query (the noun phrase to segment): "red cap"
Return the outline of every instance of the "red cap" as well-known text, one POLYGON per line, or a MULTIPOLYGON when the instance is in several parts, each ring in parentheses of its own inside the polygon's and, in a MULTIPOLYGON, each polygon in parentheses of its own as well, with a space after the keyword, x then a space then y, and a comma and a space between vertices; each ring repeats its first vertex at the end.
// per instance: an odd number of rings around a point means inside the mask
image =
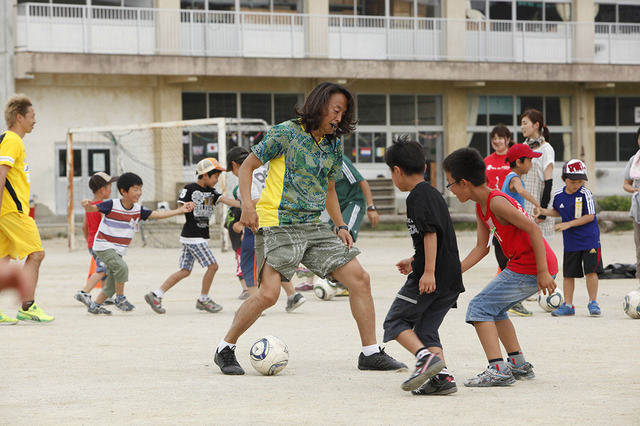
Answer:
POLYGON ((510 162, 514 162, 518 159, 525 157, 526 158, 536 158, 542 156, 542 153, 538 152, 534 152, 526 143, 519 143, 521 144, 516 144, 509 148, 507 152, 507 160, 510 162))

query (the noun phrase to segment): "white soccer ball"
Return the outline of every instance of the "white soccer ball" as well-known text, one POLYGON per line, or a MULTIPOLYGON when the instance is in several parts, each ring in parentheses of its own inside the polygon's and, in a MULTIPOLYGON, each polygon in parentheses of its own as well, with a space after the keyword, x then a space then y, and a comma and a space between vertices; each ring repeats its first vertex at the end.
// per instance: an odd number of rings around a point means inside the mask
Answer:
POLYGON ((540 306, 544 311, 549 312, 559 308, 563 304, 564 300, 562 291, 558 288, 551 294, 549 295, 538 293, 538 302, 540 306))
POLYGON ((325 279, 318 279, 314 286, 314 292, 319 299, 325 300, 329 300, 335 297, 337 293, 337 287, 332 283, 325 279))
POLYGON ((288 363, 289 355, 289 351, 287 346, 280 338, 273 336, 264 336, 256 341, 251 347, 250 354, 250 361, 255 370, 266 376, 276 375, 285 368, 288 363))
POLYGON ((625 296, 624 301, 623 308, 625 313, 630 317, 636 319, 640 318, 640 290, 634 290, 629 293, 625 296))

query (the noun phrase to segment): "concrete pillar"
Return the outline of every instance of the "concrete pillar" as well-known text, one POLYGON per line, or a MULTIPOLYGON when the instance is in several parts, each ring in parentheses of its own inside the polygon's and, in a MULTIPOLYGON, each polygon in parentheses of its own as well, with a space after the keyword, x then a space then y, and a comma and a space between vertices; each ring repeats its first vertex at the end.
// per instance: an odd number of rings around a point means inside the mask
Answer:
POLYGON ((180 54, 180 0, 156 0, 157 11, 156 20, 156 54, 165 55, 173 55, 180 54))
POLYGON ((304 9, 305 14, 314 16, 309 16, 307 22, 305 22, 305 49, 308 58, 324 58, 328 57, 328 26, 329 4, 328 0, 305 0, 304 9))
POLYGON ((464 60, 466 57, 466 21, 465 23, 466 16, 465 12, 466 8, 466 2, 459 0, 443 0, 444 18, 450 19, 455 21, 447 21, 446 26, 446 49, 447 60, 464 60))
POLYGON ((15 91, 15 65, 14 61, 15 55, 15 0, 0 2, 0 8, 2 19, 0 19, 0 24, 2 27, 0 30, 0 103, 3 108, 6 101, 15 91))
POLYGON ((577 62, 586 63, 592 63, 594 58, 595 50, 595 28, 593 24, 595 17, 595 9, 594 0, 580 0, 573 2, 573 11, 572 18, 575 22, 575 26, 576 30, 574 34, 575 46, 574 56, 577 62))

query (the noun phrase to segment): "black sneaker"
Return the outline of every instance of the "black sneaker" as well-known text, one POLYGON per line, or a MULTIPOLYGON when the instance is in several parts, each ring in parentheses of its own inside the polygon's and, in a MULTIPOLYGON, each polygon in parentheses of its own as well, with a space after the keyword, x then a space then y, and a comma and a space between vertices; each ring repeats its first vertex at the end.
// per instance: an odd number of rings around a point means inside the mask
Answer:
POLYGON ((214 360, 215 364, 219 366, 223 374, 228 375, 242 375, 245 373, 235 357, 235 347, 226 346, 220 353, 217 349, 214 356, 214 360))
POLYGON ((394 371, 405 371, 408 369, 407 365, 396 360, 384 352, 384 348, 380 348, 380 352, 367 356, 366 356, 361 352, 359 356, 358 365, 358 369, 363 370, 394 371))
POLYGON ((412 391, 412 395, 446 395, 451 394, 457 392, 457 386, 454 378, 450 375, 441 375, 439 374, 429 379, 427 382, 417 389, 412 391))
POLYGON ((432 377, 439 373, 445 366, 443 361, 434 353, 429 353, 429 354, 420 358, 416 362, 416 369, 408 379, 402 383, 402 389, 406 391, 411 391, 420 387, 432 377))

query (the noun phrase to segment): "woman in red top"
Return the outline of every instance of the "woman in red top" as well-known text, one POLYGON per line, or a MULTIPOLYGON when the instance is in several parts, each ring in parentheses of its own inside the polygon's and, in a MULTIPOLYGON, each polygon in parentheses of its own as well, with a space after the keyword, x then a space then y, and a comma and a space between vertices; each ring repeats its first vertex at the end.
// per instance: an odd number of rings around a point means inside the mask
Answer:
POLYGON ((490 136, 491 144, 494 152, 483 159, 486 165, 486 176, 487 186, 492 189, 496 189, 501 190, 503 184, 506 176, 510 173, 511 169, 506 161, 506 155, 509 148, 514 144, 510 130, 504 124, 498 124, 492 129, 490 136))

